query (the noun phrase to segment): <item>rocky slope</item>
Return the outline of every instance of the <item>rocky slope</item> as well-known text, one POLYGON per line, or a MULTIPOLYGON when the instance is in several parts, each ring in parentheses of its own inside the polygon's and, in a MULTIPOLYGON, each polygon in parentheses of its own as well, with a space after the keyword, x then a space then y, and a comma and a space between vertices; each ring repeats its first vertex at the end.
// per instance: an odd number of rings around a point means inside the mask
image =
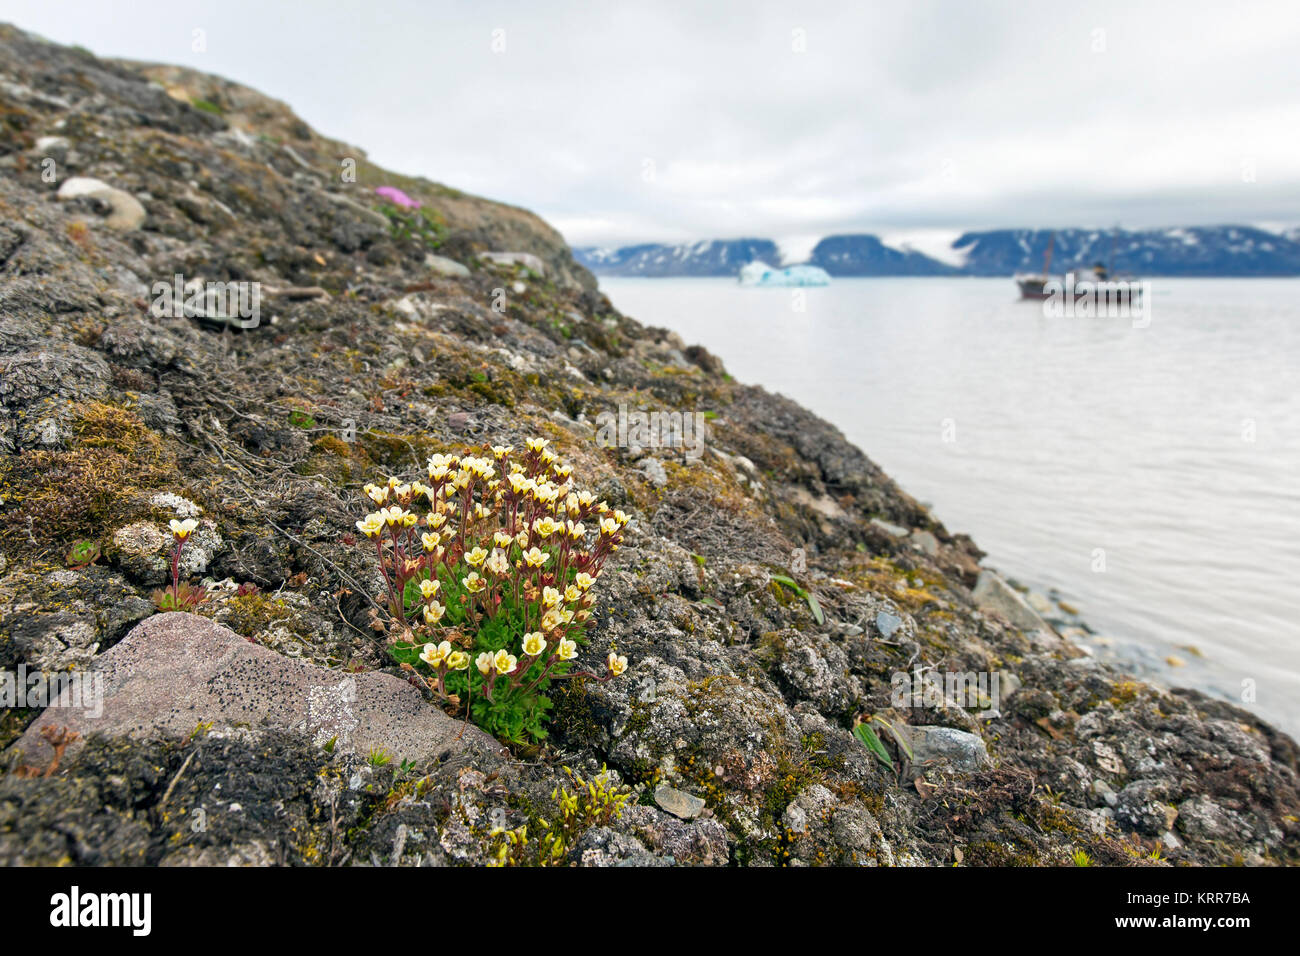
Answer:
POLYGON ((1242 710, 1187 692, 1163 692, 1095 662, 1051 631, 1010 589, 979 569, 976 547, 944 529, 833 428, 785 399, 733 381, 710 354, 615 312, 552 230, 527 213, 377 170, 356 149, 318 137, 282 105, 240 86, 175 68, 110 63, 0 27, 0 668, 91 673, 104 679, 104 714, 79 722, 61 708, 9 708, 0 714, 0 863, 185 865, 221 863, 1067 864, 1292 863, 1300 809, 1294 742, 1242 710), (600 660, 613 643, 632 663, 624 677, 560 694, 546 746, 509 750, 451 727, 438 711, 405 720, 412 698, 371 629, 369 597, 380 587, 373 555, 353 540, 362 482, 389 474, 416 475, 429 453, 546 435, 583 482, 632 515, 627 541, 604 576, 585 658, 600 660), (592 423, 618 406, 708 413, 707 453, 695 460, 666 449, 598 448, 592 423), (239 329, 151 313, 152 283, 194 279, 261 282, 264 295, 257 327, 239 329), (166 579, 165 522, 196 514, 199 522, 185 571, 211 583, 201 616, 155 616, 149 593, 166 579), (944 696, 902 702, 890 693, 894 674, 914 670, 998 674, 999 707, 944 696), (442 216, 438 247, 395 234, 372 188, 397 185, 442 216), (881 760, 850 732, 863 714, 896 727, 908 750, 882 729, 881 760), (597 782, 568 817, 556 805, 572 776, 597 782), (539 859, 540 834, 559 828, 555 854, 539 859), (531 841, 509 844, 501 831, 523 827, 531 841), (63 190, 75 176, 99 183, 63 190), (356 182, 339 175, 354 158, 356 182))

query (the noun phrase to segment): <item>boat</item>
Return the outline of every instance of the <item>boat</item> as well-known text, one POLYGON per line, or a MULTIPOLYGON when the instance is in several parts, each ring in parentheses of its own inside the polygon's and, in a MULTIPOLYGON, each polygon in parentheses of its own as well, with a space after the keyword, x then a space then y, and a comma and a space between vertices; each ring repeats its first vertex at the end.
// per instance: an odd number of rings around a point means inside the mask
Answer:
POLYGON ((1049 294, 1045 288, 1050 279, 1050 266, 1054 244, 1054 233, 1049 236, 1049 240, 1045 254, 1042 275, 1026 275, 1018 274, 1014 277, 1023 299, 1040 300, 1048 298, 1049 294))
MULTIPOLYGON (((1100 301, 1118 304, 1130 304, 1142 294, 1142 284, 1137 276, 1127 274, 1112 276, 1108 267, 1102 262, 1094 263, 1090 268, 1068 272, 1061 279, 1053 279, 1050 274, 1054 243, 1054 232, 1050 237, 1045 253, 1042 274, 1016 274, 1014 278, 1022 299, 1041 301, 1061 296, 1070 297, 1083 293, 1091 295, 1100 301)), ((1114 239, 1110 258, 1114 259, 1114 239)))

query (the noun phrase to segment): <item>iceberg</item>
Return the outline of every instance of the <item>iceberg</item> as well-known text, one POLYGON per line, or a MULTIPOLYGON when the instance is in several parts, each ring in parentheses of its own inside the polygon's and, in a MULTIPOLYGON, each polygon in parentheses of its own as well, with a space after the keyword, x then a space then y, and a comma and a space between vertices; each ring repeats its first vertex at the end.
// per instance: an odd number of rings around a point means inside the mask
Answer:
POLYGON ((830 284, 830 275, 824 270, 816 266, 800 265, 777 269, 757 260, 747 264, 740 270, 739 281, 742 286, 759 287, 825 286, 830 284))

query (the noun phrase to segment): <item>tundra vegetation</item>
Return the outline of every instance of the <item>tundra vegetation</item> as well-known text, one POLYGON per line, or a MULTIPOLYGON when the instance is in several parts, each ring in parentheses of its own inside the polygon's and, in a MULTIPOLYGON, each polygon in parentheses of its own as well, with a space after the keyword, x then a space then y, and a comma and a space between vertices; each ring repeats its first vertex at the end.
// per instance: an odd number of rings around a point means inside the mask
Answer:
POLYGON ((377 509, 355 525, 373 545, 385 586, 382 624, 388 635, 388 653, 438 698, 465 709, 480 727, 515 743, 544 738, 544 724, 552 704, 546 692, 553 682, 580 677, 604 682, 625 672, 628 658, 610 649, 602 673, 571 670, 596 598, 593 588, 608 557, 619 547, 629 516, 573 485, 572 467, 562 464, 546 438, 528 438, 526 452, 516 460, 513 446, 490 446, 486 457, 435 454, 427 461, 427 483, 389 478, 384 485, 366 484, 365 501, 377 509))

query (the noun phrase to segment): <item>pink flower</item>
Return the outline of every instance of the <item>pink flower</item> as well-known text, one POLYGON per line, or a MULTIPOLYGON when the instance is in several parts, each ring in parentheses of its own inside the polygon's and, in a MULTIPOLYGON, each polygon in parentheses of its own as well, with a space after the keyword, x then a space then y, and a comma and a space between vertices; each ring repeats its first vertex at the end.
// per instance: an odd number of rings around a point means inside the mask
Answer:
POLYGON ((375 189, 377 195, 404 209, 419 209, 422 204, 398 188, 390 186, 382 186, 375 189))

